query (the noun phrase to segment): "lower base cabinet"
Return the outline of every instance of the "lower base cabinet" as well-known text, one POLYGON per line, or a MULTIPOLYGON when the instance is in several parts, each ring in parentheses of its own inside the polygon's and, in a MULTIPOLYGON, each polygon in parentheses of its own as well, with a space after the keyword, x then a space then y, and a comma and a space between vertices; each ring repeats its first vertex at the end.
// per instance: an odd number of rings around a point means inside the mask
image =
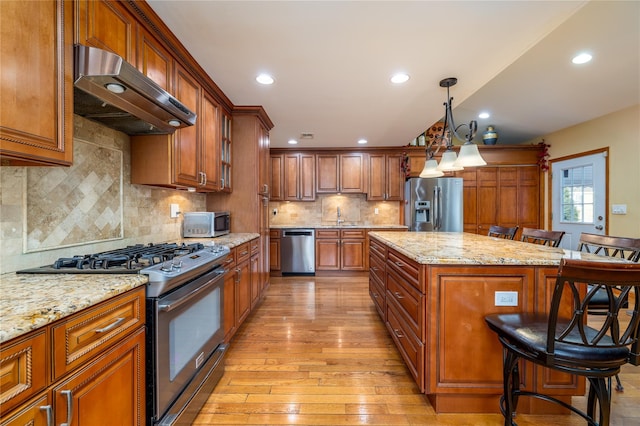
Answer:
POLYGON ((2 402, 0 425, 7 426, 66 424, 76 426, 92 426, 104 424, 142 426, 146 425, 145 396, 145 287, 139 287, 93 307, 88 308, 27 335, 5 343, 0 348, 0 370, 3 376, 0 398, 2 402), (98 341, 92 341, 97 324, 112 324, 115 317, 120 325, 113 328, 98 341), (65 330, 64 336, 73 336, 59 343, 56 339, 54 330, 65 330), (73 352, 70 348, 74 343, 78 352, 73 352), (54 366, 57 360, 62 360, 63 365, 54 366), (79 330, 83 330, 81 334, 73 337, 79 330), (55 379, 54 371, 59 372, 55 379))
POLYGON ((265 288, 261 284, 259 269, 260 256, 259 239, 255 239, 231 249, 231 252, 224 266, 227 271, 224 281, 224 320, 225 342, 228 343, 233 337, 240 326, 258 304, 264 295, 265 288))
MULTIPOLYGON (((484 321, 484 316, 489 313, 547 312, 557 268, 529 265, 470 265, 422 264, 411 259, 372 236, 369 245, 369 291, 374 304, 405 363, 422 392, 426 395, 436 413, 465 413, 499 412, 499 398, 502 393, 502 348, 494 333, 489 330, 484 321), (495 306, 495 293, 505 291, 518 293, 518 306, 495 306)), ((520 367, 524 378, 523 389, 546 393, 569 403, 572 396, 585 394, 585 380, 565 373, 552 372, 526 362, 520 367)), ((518 405, 519 413, 552 414, 569 412, 547 402, 525 397, 518 405)))

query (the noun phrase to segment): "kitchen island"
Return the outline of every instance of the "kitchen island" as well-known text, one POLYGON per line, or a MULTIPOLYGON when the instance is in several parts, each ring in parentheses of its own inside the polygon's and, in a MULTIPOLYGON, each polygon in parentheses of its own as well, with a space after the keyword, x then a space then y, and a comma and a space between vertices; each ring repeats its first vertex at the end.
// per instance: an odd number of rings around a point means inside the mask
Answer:
MULTIPOLYGON (((484 316, 490 313, 533 312, 547 312, 558 266, 562 258, 603 259, 598 256, 521 242, 464 233, 394 232, 371 232, 369 236, 370 292, 376 308, 420 389, 426 394, 436 413, 499 412, 499 397, 502 393, 502 348, 497 338, 484 323, 484 316)), ((585 380, 526 363, 522 369, 523 384, 528 390, 542 391, 570 403, 571 395, 585 395, 585 380)), ((558 407, 537 399, 523 398, 518 407, 520 413, 562 413, 558 407)))

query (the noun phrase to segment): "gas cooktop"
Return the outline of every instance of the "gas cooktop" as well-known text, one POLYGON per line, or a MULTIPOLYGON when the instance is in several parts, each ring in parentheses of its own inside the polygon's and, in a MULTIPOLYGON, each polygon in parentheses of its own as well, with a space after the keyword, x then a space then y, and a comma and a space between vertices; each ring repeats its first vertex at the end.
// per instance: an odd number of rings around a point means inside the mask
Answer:
POLYGON ((114 250, 91 254, 77 255, 67 258, 60 258, 50 265, 17 271, 17 273, 64 274, 136 274, 145 268, 164 263, 178 257, 193 253, 204 249, 204 245, 200 243, 187 244, 169 243, 161 243, 159 244, 138 244, 114 250))

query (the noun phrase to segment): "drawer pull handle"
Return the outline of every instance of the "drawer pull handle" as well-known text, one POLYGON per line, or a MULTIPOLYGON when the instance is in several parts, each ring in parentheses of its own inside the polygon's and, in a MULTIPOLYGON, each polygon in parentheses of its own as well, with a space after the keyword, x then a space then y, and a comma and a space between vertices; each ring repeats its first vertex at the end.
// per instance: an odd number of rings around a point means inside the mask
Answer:
POLYGON ((399 329, 394 329, 394 334, 399 338, 403 338, 404 336, 400 331, 399 329))
POLYGON ((53 426, 52 407, 51 405, 48 405, 44 406, 40 406, 39 409, 46 412, 46 425, 49 426, 53 426))
POLYGON ((241 254, 241 256, 247 255, 248 253, 248 251, 243 251, 241 254))
POLYGON ((397 292, 394 292, 394 294, 397 300, 398 299, 404 299, 404 298, 401 293, 397 292))
POLYGON ((61 423, 60 426, 70 426, 72 421, 73 407, 73 395, 71 390, 63 390, 62 389, 61 394, 65 396, 67 401, 67 422, 65 423, 61 423))
POLYGON ((379 268, 375 267, 370 268, 374 271, 378 271, 378 269, 379 268))
POLYGON ((395 264, 396 266, 400 267, 404 267, 405 265, 401 262, 396 261, 395 264))
POLYGON ((116 318, 116 320, 111 324, 105 327, 101 328, 95 330, 96 333, 102 333, 110 331, 118 326, 123 322, 124 322, 126 318, 122 317, 118 318, 116 318))

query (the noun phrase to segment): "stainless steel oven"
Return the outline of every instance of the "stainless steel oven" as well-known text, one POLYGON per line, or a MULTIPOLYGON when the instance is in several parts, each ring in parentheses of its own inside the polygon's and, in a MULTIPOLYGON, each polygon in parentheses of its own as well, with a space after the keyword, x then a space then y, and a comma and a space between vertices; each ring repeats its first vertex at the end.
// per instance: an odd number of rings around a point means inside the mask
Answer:
POLYGON ((224 344, 223 313, 224 289, 223 285, 224 269, 220 267, 161 297, 148 299, 149 324, 148 347, 150 355, 147 359, 153 364, 147 366, 147 376, 148 386, 152 392, 148 397, 149 413, 155 413, 150 422, 154 425, 189 425, 223 373, 223 361, 226 348, 224 344), (189 409, 191 401, 196 395, 201 399, 201 403, 196 403, 189 409))
POLYGON ((225 260, 230 251, 228 247, 220 245, 162 243, 144 245, 138 244, 100 253, 80 255, 59 259, 50 265, 19 271, 19 273, 116 274, 148 274, 148 283, 146 289, 147 325, 146 342, 147 422, 149 426, 190 425, 224 372, 224 356, 227 346, 223 344, 224 334, 223 317, 225 260))

